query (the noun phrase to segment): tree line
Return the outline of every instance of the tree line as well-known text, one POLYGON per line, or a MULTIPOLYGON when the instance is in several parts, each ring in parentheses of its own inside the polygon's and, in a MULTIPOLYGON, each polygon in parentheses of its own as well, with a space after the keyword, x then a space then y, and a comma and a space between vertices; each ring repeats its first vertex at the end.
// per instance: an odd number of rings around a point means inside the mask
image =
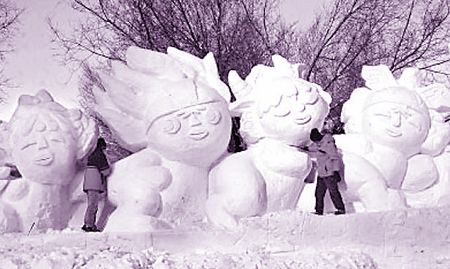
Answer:
MULTIPOLYGON (((278 0, 71 0, 72 7, 85 17, 68 32, 61 31, 50 19, 49 24, 54 34, 54 41, 59 47, 59 59, 65 63, 76 68, 82 67, 84 75, 80 83, 81 103, 89 114, 89 103, 93 101, 91 88, 100 83, 95 70, 99 68, 107 68, 111 60, 123 61, 126 48, 131 45, 164 52, 170 45, 203 58, 208 52, 213 52, 218 64, 219 74, 225 83, 229 70, 235 70, 244 78, 255 64, 270 64, 270 55, 279 54, 293 62, 298 62, 304 65, 300 76, 320 85, 334 97, 329 117, 335 124, 335 132, 340 132, 342 128, 339 118, 342 105, 349 97, 353 89, 364 85, 360 76, 362 65, 387 64, 396 75, 406 67, 415 66, 424 71, 428 80, 448 83, 450 78, 448 45, 450 41, 450 0, 330 0, 330 5, 324 8, 309 27, 302 30, 294 24, 287 24, 280 13, 278 0)), ((240 150, 245 147, 240 141, 237 133, 238 123, 236 119, 230 151, 240 150)), ((102 132, 108 133, 106 126, 102 132)))

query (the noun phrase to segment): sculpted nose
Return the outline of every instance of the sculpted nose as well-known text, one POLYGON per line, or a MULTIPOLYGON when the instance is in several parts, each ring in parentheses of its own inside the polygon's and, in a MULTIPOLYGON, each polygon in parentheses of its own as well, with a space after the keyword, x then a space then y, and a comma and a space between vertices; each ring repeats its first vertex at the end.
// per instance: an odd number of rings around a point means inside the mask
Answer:
POLYGON ((197 126, 201 125, 201 121, 199 119, 199 115, 198 115, 194 113, 192 113, 189 118, 190 127, 191 126, 197 126))
POLYGON ((38 150, 39 149, 44 149, 48 147, 48 143, 45 137, 44 136, 40 136, 37 141, 38 150))
POLYGON ((401 114, 399 113, 392 113, 390 119, 392 126, 396 127, 400 127, 401 125, 401 114))
POLYGON ((305 104, 301 103, 297 103, 297 111, 302 112, 304 112, 306 107, 305 108, 305 104))

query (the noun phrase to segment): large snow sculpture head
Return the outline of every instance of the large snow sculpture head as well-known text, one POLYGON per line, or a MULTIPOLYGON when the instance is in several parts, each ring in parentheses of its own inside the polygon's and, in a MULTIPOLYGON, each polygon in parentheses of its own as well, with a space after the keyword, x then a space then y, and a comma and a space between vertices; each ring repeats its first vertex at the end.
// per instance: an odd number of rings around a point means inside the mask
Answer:
POLYGON ((255 66, 244 82, 234 71, 230 72, 229 81, 237 100, 232 106, 232 112, 242 116, 241 123, 241 132, 246 142, 252 144, 263 138, 271 138, 282 141, 290 145, 300 145, 308 142, 311 129, 316 128, 320 129, 328 112, 331 101, 330 95, 322 90, 319 85, 298 78, 298 64, 291 64, 285 59, 278 55, 273 55, 274 68, 262 65, 255 66))
POLYGON ((424 142, 427 136, 430 125, 430 119, 426 105, 416 93, 405 88, 395 87, 373 92, 366 101, 362 117, 362 130, 372 141, 386 146, 398 149, 403 152, 409 151, 424 142))
POLYGON ((228 104, 230 97, 227 86, 220 81, 215 61, 212 54, 208 54, 205 58, 201 59, 170 47, 167 54, 142 49, 134 47, 130 47, 127 52, 127 65, 115 62, 112 67, 113 76, 101 76, 107 92, 96 90, 94 92, 98 104, 95 108, 99 114, 116 133, 124 146, 133 151, 148 147, 152 148, 169 160, 178 161, 198 166, 207 167, 225 152, 230 137, 231 127, 231 119, 228 109, 228 104))
POLYGON ((181 159, 185 162, 196 162, 198 165, 207 166, 213 161, 222 155, 225 150, 229 140, 231 123, 227 105, 219 94, 212 88, 204 84, 185 79, 174 83, 170 83, 166 89, 163 89, 163 94, 160 102, 148 107, 146 118, 148 145, 162 154, 167 158, 173 160, 181 159))
POLYGON ((9 137, 12 158, 25 178, 44 184, 67 185, 75 173, 76 162, 84 157, 92 147, 96 140, 97 130, 94 122, 85 117, 79 109, 66 109, 54 100, 47 91, 41 90, 35 96, 23 95, 19 98, 18 106, 8 125, 9 137))
POLYGON ((399 80, 395 79, 387 66, 379 65, 381 66, 364 66, 362 72, 362 76, 366 81, 366 87, 355 89, 350 98, 344 105, 341 116, 341 119, 345 126, 347 133, 364 133, 372 142, 392 148, 404 153, 408 156, 418 153, 422 144, 427 137, 431 123, 430 115, 426 104, 417 92, 418 84, 418 73, 411 69, 406 69, 399 80))

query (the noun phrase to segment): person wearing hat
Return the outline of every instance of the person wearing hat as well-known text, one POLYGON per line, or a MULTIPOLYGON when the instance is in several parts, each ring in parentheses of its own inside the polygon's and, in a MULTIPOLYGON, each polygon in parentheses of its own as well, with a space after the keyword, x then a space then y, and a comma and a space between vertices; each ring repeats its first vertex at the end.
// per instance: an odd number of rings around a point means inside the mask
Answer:
POLYGON ((339 172, 343 166, 342 160, 335 144, 333 136, 329 133, 321 134, 317 128, 311 129, 310 138, 313 143, 307 150, 316 158, 317 164, 317 171, 318 175, 315 193, 316 202, 315 207, 315 214, 319 215, 323 215, 324 207, 324 196, 328 188, 331 199, 336 209, 335 213, 336 215, 345 214, 345 207, 337 183, 342 180, 339 172))
POLYGON ((101 194, 106 191, 106 183, 105 179, 110 173, 110 169, 108 161, 103 151, 106 149, 106 141, 102 138, 98 138, 95 150, 89 155, 84 177, 83 190, 87 195, 87 206, 85 214, 84 223, 82 230, 89 232, 98 232, 99 230, 96 225, 96 216, 98 209, 98 204, 101 194))

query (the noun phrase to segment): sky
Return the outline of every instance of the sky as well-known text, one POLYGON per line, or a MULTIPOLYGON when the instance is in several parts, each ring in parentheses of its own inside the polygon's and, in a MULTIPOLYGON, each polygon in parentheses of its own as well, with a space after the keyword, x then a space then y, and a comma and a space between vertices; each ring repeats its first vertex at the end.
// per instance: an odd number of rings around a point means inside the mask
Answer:
MULTIPOLYGON (((70 7, 70 0, 13 0, 15 4, 26 9, 20 19, 19 29, 16 37, 12 40, 15 51, 7 55, 4 74, 10 78, 14 87, 9 89, 6 104, 0 104, 0 120, 8 121, 16 106, 18 97, 22 94, 33 94, 42 89, 46 89, 53 95, 54 99, 69 108, 78 107, 78 93, 77 89, 79 74, 72 72, 54 57, 55 47, 51 43, 52 36, 46 21, 49 16, 61 27, 70 29, 70 25, 80 19, 70 7)), ((298 27, 305 27, 311 22, 326 0, 280 0, 282 14, 288 22, 298 21, 298 27)))

